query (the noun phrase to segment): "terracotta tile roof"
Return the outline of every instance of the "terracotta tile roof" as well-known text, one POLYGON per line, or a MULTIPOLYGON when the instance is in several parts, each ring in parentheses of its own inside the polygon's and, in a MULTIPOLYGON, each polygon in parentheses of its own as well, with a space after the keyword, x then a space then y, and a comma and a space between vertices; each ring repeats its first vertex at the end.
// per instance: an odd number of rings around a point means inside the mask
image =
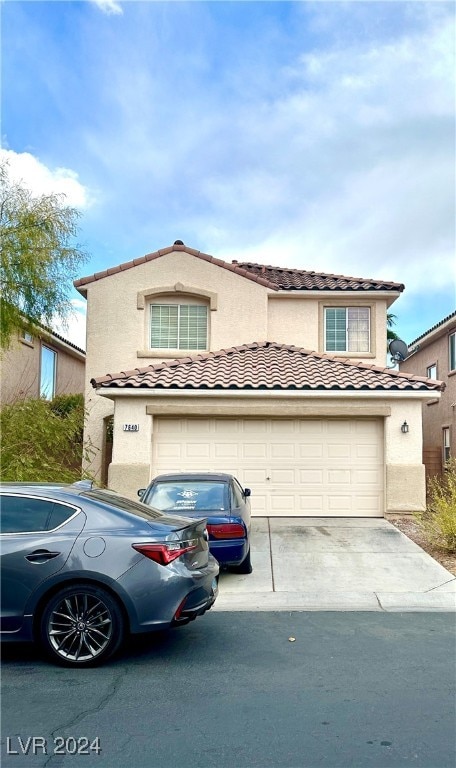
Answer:
POLYGON ((442 326, 443 326, 452 320, 456 320, 456 311, 452 312, 442 320, 433 326, 428 330, 412 341, 408 346, 411 347, 429 335, 442 326))
POLYGON ((322 354, 292 346, 270 342, 249 344, 181 359, 99 377, 90 380, 94 388, 137 388, 235 390, 326 390, 343 391, 352 390, 367 391, 425 391, 442 390, 446 386, 442 382, 377 366, 322 354))
POLYGON ((358 290, 373 291, 371 290, 404 291, 404 284, 371 279, 349 277, 341 275, 318 273, 310 271, 269 266, 247 262, 237 262, 238 266, 246 271, 264 278, 281 290, 341 290, 345 291, 358 290))
POLYGON ((175 243, 171 246, 159 250, 128 262, 123 263, 117 266, 74 281, 74 286, 83 294, 85 286, 93 282, 156 259, 164 255, 177 251, 188 253, 202 260, 207 261, 230 271, 238 274, 263 286, 274 290, 278 290, 277 286, 262 276, 246 270, 234 263, 229 263, 210 255, 191 248, 184 245, 175 243))
POLYGON ((117 266, 74 281, 74 285, 81 293, 85 294, 85 286, 96 281, 132 268, 173 252, 186 252, 198 258, 212 263, 275 291, 282 290, 319 290, 350 291, 360 290, 371 291, 375 290, 398 291, 403 291, 403 284, 371 279, 358 278, 300 270, 268 266, 246 262, 239 263, 235 261, 229 263, 181 244, 176 243, 171 246, 121 264, 117 266))

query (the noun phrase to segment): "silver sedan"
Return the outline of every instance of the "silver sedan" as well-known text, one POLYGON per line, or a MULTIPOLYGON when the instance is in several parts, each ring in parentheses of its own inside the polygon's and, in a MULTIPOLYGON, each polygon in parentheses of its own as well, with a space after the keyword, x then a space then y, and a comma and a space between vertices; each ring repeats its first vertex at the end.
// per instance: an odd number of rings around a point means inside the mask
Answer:
POLYGON ((219 568, 217 562, 209 552, 206 521, 166 515, 153 508, 81 482, 73 485, 43 484, 0 484, 1 540, 1 641, 39 641, 51 660, 70 666, 84 667, 102 663, 118 650, 127 634, 161 630, 188 622, 207 611, 216 600, 219 568))

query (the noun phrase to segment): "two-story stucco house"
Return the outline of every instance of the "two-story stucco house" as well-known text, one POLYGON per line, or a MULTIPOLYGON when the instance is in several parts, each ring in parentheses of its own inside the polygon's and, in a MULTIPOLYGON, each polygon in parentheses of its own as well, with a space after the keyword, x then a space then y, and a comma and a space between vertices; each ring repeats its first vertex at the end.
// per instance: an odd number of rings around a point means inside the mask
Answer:
POLYGON ((33 332, 18 330, 9 347, 1 351, 0 404, 4 405, 29 398, 44 398, 50 400, 58 395, 83 393, 85 384, 85 352, 81 349, 47 327, 36 324, 33 332))
POLYGON ((443 381, 446 385, 441 397, 428 400, 423 404, 423 461, 426 467, 427 476, 431 476, 442 473, 446 461, 451 457, 456 455, 456 310, 409 344, 409 355, 399 366, 400 371, 416 374, 443 381))
MULTIPOLYGON (((421 403, 440 396, 441 382, 386 369, 386 312, 403 290, 402 284, 236 262, 227 263, 177 242, 172 246, 77 281, 75 285, 88 302, 86 393, 89 418, 86 437, 102 449, 107 422, 114 417, 113 453, 108 476, 109 486, 132 497, 156 474, 172 470, 216 470, 234 473, 252 492, 253 513, 262 516, 382 516, 390 512, 421 510, 425 502, 425 481, 422 457, 421 403)), ((96 469, 101 477, 104 453, 101 449, 96 469)))

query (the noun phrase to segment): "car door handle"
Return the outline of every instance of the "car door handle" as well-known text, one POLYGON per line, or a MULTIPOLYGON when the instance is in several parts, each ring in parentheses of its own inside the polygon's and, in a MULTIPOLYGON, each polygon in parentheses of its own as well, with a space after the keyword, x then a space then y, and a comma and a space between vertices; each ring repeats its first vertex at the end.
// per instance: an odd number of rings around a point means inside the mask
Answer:
POLYGON ((37 550, 24 557, 30 562, 35 563, 43 563, 54 558, 59 556, 61 552, 52 552, 48 550, 37 550))

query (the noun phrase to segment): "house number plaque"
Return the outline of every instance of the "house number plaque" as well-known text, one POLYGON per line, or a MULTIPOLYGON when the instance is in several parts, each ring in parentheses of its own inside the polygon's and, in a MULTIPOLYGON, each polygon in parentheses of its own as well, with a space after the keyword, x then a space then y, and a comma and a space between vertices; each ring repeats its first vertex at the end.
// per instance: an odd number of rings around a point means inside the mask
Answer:
POLYGON ((139 430, 139 424, 132 424, 127 423, 123 424, 123 431, 134 432, 138 432, 139 430))

